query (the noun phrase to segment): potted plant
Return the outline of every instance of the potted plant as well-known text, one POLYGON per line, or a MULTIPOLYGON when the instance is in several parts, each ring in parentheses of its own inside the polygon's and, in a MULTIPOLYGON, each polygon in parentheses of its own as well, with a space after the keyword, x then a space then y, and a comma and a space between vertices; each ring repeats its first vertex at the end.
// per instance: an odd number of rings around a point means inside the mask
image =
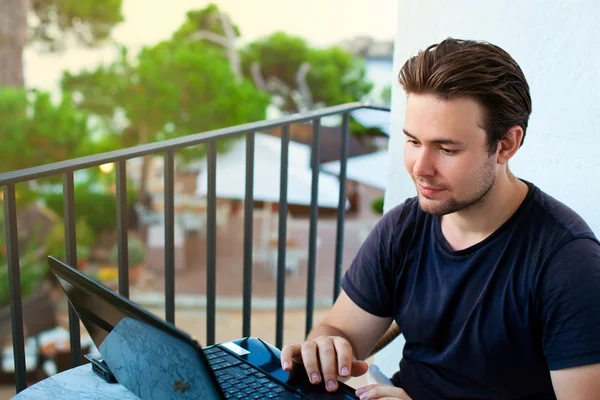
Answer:
MULTIPOLYGON (((146 248, 143 242, 135 236, 130 236, 128 239, 128 262, 129 278, 130 284, 134 284, 138 282, 145 268, 146 252, 146 248)), ((118 246, 115 244, 109 256, 109 261, 114 269, 118 271, 118 246)), ((108 274, 105 270, 104 275, 108 274)))
MULTIPOLYGON (((43 247, 34 237, 30 239, 19 257, 20 285, 22 305, 22 314, 25 337, 35 336, 41 332, 55 327, 57 323, 56 316, 56 306, 51 294, 51 288, 47 279, 49 269, 43 253, 43 247)), ((4 348, 11 345, 11 319, 10 296, 8 277, 7 252, 4 236, 0 236, 0 359, 4 348)), ((0 216, 0 229, 4 228, 2 219, 0 216)))
MULTIPOLYGON (((83 269, 87 263, 90 253, 90 249, 95 241, 95 235, 85 219, 79 218, 76 222, 76 243, 77 265, 77 269, 83 269)), ((45 240, 45 246, 47 254, 52 256, 62 261, 66 261, 65 232, 64 221, 61 220, 52 227, 45 240)))

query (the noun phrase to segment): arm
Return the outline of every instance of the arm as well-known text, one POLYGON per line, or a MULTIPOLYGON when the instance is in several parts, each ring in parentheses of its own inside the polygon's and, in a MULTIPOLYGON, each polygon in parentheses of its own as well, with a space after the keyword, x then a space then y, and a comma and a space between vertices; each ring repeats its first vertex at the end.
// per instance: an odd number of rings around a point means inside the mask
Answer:
POLYGON ((384 216, 368 236, 342 280, 341 285, 343 290, 326 317, 310 333, 304 342, 285 346, 282 350, 281 357, 283 370, 291 370, 293 360, 302 361, 310 381, 315 384, 325 381, 327 389, 332 391, 337 389, 337 377, 359 376, 367 372, 368 366, 364 361, 356 361, 367 357, 369 352, 390 325, 394 313, 393 278, 394 272, 391 251, 394 246, 394 229, 397 224, 399 207, 384 216))
POLYGON ((600 260, 600 247, 596 241, 589 239, 577 239, 567 244, 555 254, 541 278, 539 289, 539 310, 540 320, 543 331, 543 341, 544 351, 549 368, 554 391, 558 400, 577 400, 600 399, 600 323, 600 260))
POLYGON ((600 398, 600 364, 595 364, 578 367, 569 368, 561 370, 551 371, 551 377, 554 390, 558 400, 592 400, 600 398))

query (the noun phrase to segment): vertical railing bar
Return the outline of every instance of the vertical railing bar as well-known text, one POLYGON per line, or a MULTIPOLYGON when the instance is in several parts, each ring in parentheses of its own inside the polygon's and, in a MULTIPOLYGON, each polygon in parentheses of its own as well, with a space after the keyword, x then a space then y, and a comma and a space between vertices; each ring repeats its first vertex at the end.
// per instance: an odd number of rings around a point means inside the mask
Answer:
POLYGON ((4 189, 4 206, 5 234, 10 304, 13 347, 15 373, 16 375, 16 392, 18 393, 27 388, 24 343, 23 315, 20 282, 20 270, 17 227, 16 215, 17 211, 15 188, 15 184, 8 184, 4 189))
POLYGON ((207 192, 207 334, 206 345, 213 345, 215 342, 215 333, 216 291, 216 160, 217 156, 216 145, 216 141, 214 140, 209 142, 208 146, 207 163, 207 175, 208 179, 207 192))
POLYGON ((341 136, 342 135, 340 156, 339 195, 339 200, 337 214, 336 248, 335 259, 334 272, 333 303, 338 298, 340 291, 340 285, 342 269, 344 237, 344 219, 346 206, 347 190, 347 168, 349 131, 349 114, 345 113, 343 116, 341 136))
POLYGON ((175 216, 174 211, 174 155, 173 150, 167 150, 164 155, 164 201, 165 239, 165 308, 166 320, 175 325, 175 289, 174 268, 175 270, 174 237, 175 216))
POLYGON ((119 293, 124 297, 129 298, 129 283, 128 244, 127 229, 128 225, 127 202, 126 166, 126 160, 117 161, 116 174, 117 220, 117 239, 118 253, 119 293))
POLYGON ((290 132, 289 125, 282 126, 281 139, 280 187, 279 209, 278 244, 277 287, 276 324, 276 347, 281 349, 283 345, 283 336, 285 297, 285 271, 286 253, 287 231, 287 196, 288 174, 289 148, 289 142, 290 132))
MULTIPOLYGON (((63 173, 64 218, 65 238, 65 251, 67 263, 71 266, 76 267, 78 263, 76 249, 77 245, 76 240, 76 226, 75 207, 74 184, 73 171, 63 173)), ((70 351, 72 367, 78 366, 82 364, 80 335, 80 322, 78 316, 70 303, 69 304, 68 310, 69 318, 70 342, 70 351)))
POLYGON ((244 214, 244 257, 243 290, 243 337, 250 337, 251 327, 251 308, 252 286, 252 260, 253 254, 252 250, 253 244, 253 216, 254 200, 253 196, 254 174, 255 133, 248 133, 246 137, 246 177, 245 198, 244 203, 245 207, 244 214))
POLYGON ((309 242, 307 289, 306 318, 306 334, 307 336, 312 328, 314 307, 314 296, 316 269, 317 220, 318 216, 318 189, 320 149, 320 118, 313 120, 313 138, 311 156, 312 179, 310 213, 309 242))

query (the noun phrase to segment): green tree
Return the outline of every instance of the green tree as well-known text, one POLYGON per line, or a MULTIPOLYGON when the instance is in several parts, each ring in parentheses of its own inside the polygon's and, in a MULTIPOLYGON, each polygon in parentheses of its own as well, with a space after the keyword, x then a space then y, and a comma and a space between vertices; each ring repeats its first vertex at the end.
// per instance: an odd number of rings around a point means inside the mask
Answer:
POLYGON ((23 54, 25 46, 29 43, 36 43, 44 50, 55 51, 65 47, 66 41, 74 39, 77 43, 87 46, 93 46, 106 40, 109 36, 112 28, 123 20, 121 12, 122 0, 1 0, 0 8, 0 87, 5 85, 19 87, 24 86, 23 71, 23 54))
POLYGON ((381 90, 380 96, 380 100, 385 104, 391 104, 391 100, 392 92, 391 85, 388 85, 381 90))
MULTIPOLYGON (((113 64, 101 66, 92 71, 84 71, 76 75, 65 73, 62 80, 63 91, 75 93, 81 107, 104 120, 107 127, 115 127, 115 115, 122 114, 127 124, 114 132, 122 147, 177 137, 257 120, 264 119, 269 98, 266 94, 258 92, 250 81, 235 79, 227 60, 216 47, 199 42, 170 40, 145 48, 136 57, 130 58, 124 50, 113 64)), ((145 157, 139 191, 143 193, 146 189, 150 158, 145 157)), ((198 157, 205 151, 203 146, 196 146, 181 154, 186 158, 198 157)))
POLYGON ((2 137, 2 161, 0 165, 0 172, 5 172, 67 159, 83 155, 88 147, 89 134, 87 122, 87 115, 76 108, 74 103, 67 93, 57 104, 53 102, 49 93, 35 90, 27 91, 23 89, 6 87, 0 87, 0 137, 2 137))
POLYGON ((212 46, 219 50, 229 61, 232 72, 237 79, 242 79, 242 74, 239 56, 237 46, 237 41, 240 36, 240 31, 238 27, 232 23, 228 15, 220 11, 216 4, 212 3, 203 9, 199 10, 190 10, 186 15, 186 20, 178 30, 172 35, 172 41, 178 42, 182 41, 199 42, 206 46, 212 46))
POLYGON ((241 60, 245 76, 252 76, 257 86, 282 99, 281 109, 290 112, 299 111, 302 107, 309 108, 332 105, 359 100, 371 91, 373 85, 367 81, 364 61, 354 57, 348 52, 338 47, 334 47, 322 49, 310 47, 304 39, 281 32, 277 32, 267 37, 250 43, 241 50, 241 60))
MULTIPOLYGON (((212 3, 203 9, 197 10, 191 10, 187 12, 185 21, 177 30, 173 35, 173 40, 182 40, 187 39, 203 31, 210 32, 216 35, 227 36, 227 29, 224 25, 222 18, 224 14, 226 18, 230 18, 227 15, 222 13, 216 4, 212 3)), ((240 36, 240 29, 229 21, 234 35, 236 38, 240 36)), ((215 44, 216 48, 221 46, 215 44)))

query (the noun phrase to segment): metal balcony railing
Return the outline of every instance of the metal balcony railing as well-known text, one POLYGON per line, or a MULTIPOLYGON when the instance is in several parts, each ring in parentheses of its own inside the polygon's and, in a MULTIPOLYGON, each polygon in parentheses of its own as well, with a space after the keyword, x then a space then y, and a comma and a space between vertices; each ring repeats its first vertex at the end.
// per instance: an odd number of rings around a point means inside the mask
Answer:
MULTIPOLYGON (((341 166, 335 254, 333 300, 339 295, 342 264, 342 253, 344 238, 344 214, 346 198, 346 167, 348 155, 349 117, 351 112, 360 109, 389 111, 388 107, 377 106, 356 102, 287 116, 277 119, 245 124, 100 154, 88 156, 0 174, 0 186, 3 190, 6 247, 10 297, 10 307, 17 393, 27 388, 26 373, 18 239, 16 215, 17 208, 15 184, 62 174, 64 203, 64 229, 68 264, 77 265, 75 218, 74 171, 115 162, 116 183, 118 266, 118 292, 125 297, 129 296, 127 241, 128 217, 127 213, 126 160, 156 154, 164 154, 165 286, 165 312, 167 322, 175 323, 174 182, 174 151, 201 144, 208 144, 207 163, 208 182, 207 199, 207 334, 206 345, 215 344, 216 282, 216 178, 217 140, 246 135, 246 172, 244 210, 243 290, 243 336, 250 336, 252 289, 252 274, 254 146, 255 132, 280 127, 281 131, 281 156, 278 245, 276 315, 276 347, 282 347, 284 314, 286 233, 289 127, 293 123, 312 122, 313 134, 311 158, 312 178, 310 212, 306 318, 306 334, 311 330, 313 321, 317 235, 317 218, 318 168, 321 118, 336 115, 342 115, 341 166)), ((79 321, 73 309, 69 305, 69 321, 71 360, 73 367, 82 364, 79 321)))

